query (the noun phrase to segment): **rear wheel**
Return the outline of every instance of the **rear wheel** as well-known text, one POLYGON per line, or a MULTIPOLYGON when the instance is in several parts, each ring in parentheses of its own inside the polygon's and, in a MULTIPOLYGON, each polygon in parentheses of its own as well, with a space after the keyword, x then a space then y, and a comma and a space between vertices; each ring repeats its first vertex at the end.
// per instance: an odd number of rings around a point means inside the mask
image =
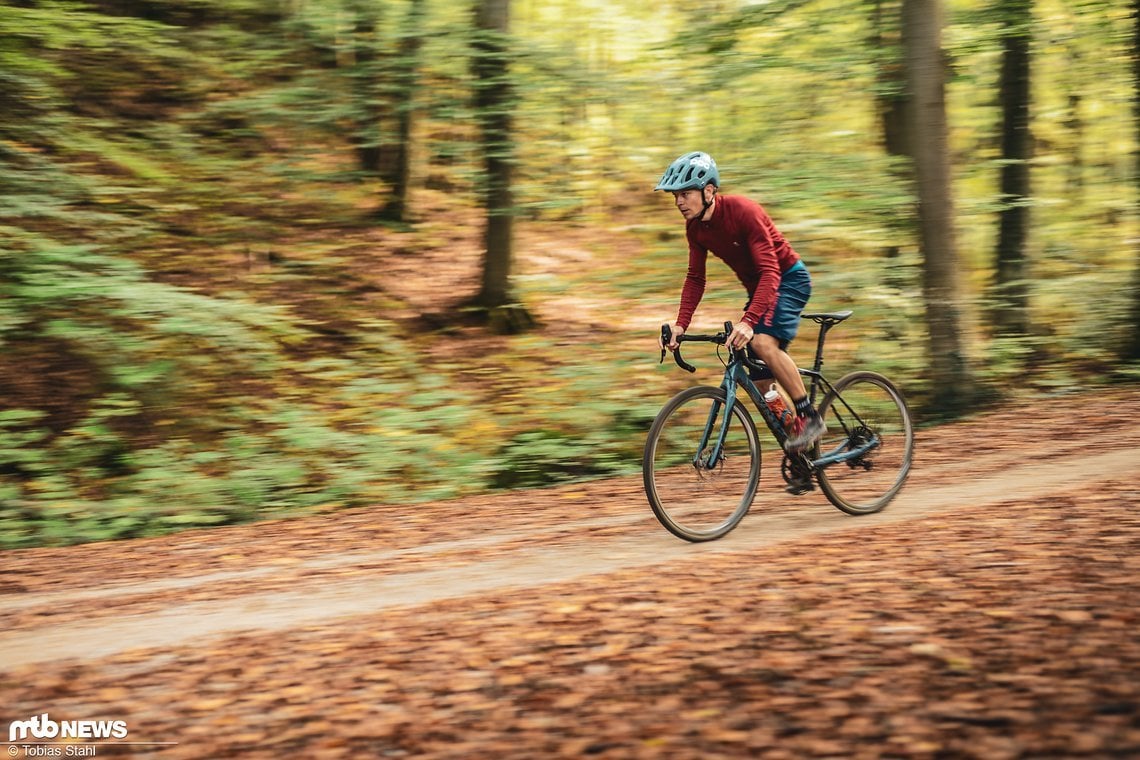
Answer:
POLYGON ((680 538, 695 542, 717 539, 731 531, 749 510, 758 486, 761 457, 756 427, 744 406, 738 401, 727 416, 729 425, 721 455, 711 462, 710 455, 725 421, 726 396, 723 389, 705 386, 686 389, 669 401, 658 414, 649 432, 643 458, 643 477, 647 496, 654 513, 665 528, 680 538))
POLYGON ((856 515, 874 513, 885 507, 902 488, 911 467, 914 443, 913 425, 904 397, 888 379, 874 372, 860 371, 842 377, 820 403, 819 411, 828 429, 817 444, 818 456, 867 449, 864 453, 848 461, 830 465, 816 473, 821 489, 832 504, 844 512, 856 515))

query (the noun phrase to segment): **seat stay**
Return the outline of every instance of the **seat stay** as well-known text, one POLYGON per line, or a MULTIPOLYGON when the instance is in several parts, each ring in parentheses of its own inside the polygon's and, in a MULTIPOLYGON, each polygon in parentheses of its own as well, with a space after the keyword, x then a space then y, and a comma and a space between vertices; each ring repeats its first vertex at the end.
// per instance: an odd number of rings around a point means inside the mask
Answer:
MULTIPOLYGON (((852 436, 857 428, 865 427, 865 422, 851 407, 841 394, 835 393, 835 402, 830 406, 845 437, 844 441, 831 451, 810 462, 811 469, 818 470, 842 462, 847 462, 860 457, 881 445, 882 440, 879 435, 873 433, 871 438, 855 448, 850 448, 852 436)), ((820 373, 812 373, 828 386, 829 390, 835 390, 820 373)))
POLYGON ((831 384, 822 373, 816 369, 807 369, 799 368, 799 375, 811 381, 804 384, 809 394, 809 401, 813 407, 817 406, 817 395, 831 388, 831 384))

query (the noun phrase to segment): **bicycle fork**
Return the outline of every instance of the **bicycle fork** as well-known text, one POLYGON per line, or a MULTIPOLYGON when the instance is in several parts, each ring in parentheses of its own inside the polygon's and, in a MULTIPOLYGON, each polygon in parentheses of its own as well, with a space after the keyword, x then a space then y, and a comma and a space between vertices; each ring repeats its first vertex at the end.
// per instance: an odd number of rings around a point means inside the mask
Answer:
POLYGON ((713 470, 724 458, 724 448, 732 418, 732 410, 736 402, 738 385, 731 373, 721 385, 726 397, 723 403, 718 400, 713 401, 698 448, 693 457, 693 466, 699 470, 713 470), (724 412, 723 420, 716 434, 716 440, 710 449, 709 444, 722 408, 724 412), (707 455, 702 455, 707 449, 707 455))
POLYGON ((699 470, 713 470, 723 457, 724 443, 726 439, 731 417, 732 401, 721 402, 714 399, 708 415, 703 433, 692 461, 693 466, 699 470), (716 440, 710 449, 709 444, 722 407, 725 411, 724 419, 716 436, 716 440))

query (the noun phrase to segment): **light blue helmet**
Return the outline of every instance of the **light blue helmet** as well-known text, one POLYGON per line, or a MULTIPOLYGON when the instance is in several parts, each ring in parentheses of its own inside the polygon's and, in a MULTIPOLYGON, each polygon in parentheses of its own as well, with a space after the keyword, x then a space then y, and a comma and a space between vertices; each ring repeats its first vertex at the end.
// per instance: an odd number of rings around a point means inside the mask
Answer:
POLYGON ((691 152, 683 155, 672 162, 660 179, 654 190, 677 191, 693 189, 702 190, 706 185, 711 184, 719 188, 719 173, 715 162, 709 154, 702 152, 691 152))

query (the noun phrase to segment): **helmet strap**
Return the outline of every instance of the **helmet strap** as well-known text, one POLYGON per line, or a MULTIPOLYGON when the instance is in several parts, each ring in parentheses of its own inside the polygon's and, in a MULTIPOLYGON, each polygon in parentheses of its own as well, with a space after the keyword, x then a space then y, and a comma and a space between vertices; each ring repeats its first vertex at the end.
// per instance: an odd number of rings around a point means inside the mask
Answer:
POLYGON ((714 189, 712 196, 706 198, 703 187, 702 189, 702 198, 703 206, 702 211, 698 218, 699 220, 704 221, 704 217, 708 212, 709 208, 714 204, 717 191, 716 185, 713 185, 714 189))

